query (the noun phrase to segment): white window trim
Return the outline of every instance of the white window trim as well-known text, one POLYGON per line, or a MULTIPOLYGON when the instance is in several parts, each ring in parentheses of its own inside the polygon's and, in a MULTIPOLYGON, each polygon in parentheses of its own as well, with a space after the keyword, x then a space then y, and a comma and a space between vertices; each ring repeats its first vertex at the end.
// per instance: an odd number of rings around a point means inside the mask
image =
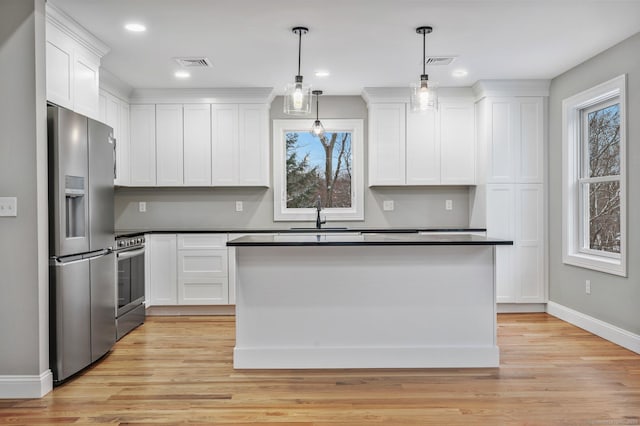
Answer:
MULTIPOLYGON (((274 221, 316 221, 316 210, 312 208, 303 209, 299 208, 294 209, 286 207, 286 150, 285 133, 293 131, 304 132, 310 131, 314 120, 273 120, 273 177, 274 199, 274 221)), ((364 220, 364 188, 363 184, 364 168, 363 141, 363 119, 322 119, 323 126, 330 132, 351 132, 352 166, 352 208, 328 208, 322 210, 323 217, 328 221, 351 221, 364 220)))
POLYGON ((563 112, 562 124, 563 128, 563 153, 562 157, 563 171, 562 201, 563 233, 562 247, 563 251, 563 263, 621 276, 627 276, 627 219, 626 204, 627 198, 626 183, 627 179, 626 164, 626 75, 622 75, 563 100, 562 108, 563 112), (578 217, 580 198, 580 185, 578 180, 581 169, 580 157, 581 111, 592 106, 606 101, 619 96, 620 104, 620 227, 621 236, 619 256, 581 248, 582 218, 578 217))

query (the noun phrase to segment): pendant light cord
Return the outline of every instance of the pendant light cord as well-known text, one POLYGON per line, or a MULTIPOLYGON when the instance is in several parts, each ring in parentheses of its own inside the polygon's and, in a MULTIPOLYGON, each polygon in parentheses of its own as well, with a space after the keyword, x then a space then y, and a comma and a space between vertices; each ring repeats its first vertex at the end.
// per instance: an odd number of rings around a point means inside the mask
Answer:
POLYGON ((422 33, 423 37, 423 75, 426 74, 426 36, 425 32, 422 33))
POLYGON ((300 30, 298 31, 299 39, 299 46, 298 65, 298 74, 296 75, 300 75, 301 63, 301 46, 302 30, 300 30))
POLYGON ((319 96, 317 93, 316 98, 316 119, 318 122, 319 118, 319 96))

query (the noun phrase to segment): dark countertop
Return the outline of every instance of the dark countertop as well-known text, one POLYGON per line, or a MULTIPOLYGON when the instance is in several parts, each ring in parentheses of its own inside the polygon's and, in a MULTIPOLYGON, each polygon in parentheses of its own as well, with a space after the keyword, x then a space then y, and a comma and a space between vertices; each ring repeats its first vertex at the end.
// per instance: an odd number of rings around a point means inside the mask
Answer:
POLYGON ((258 247, 297 246, 398 246, 433 245, 513 245, 513 241, 503 240, 467 234, 455 235, 430 235, 415 233, 371 233, 342 235, 319 233, 300 235, 256 235, 244 236, 227 242, 227 246, 236 247, 258 247))
POLYGON ((319 232, 342 233, 407 233, 430 232, 486 232, 485 228, 439 228, 435 227, 427 228, 365 228, 351 227, 337 228, 327 227, 318 229, 311 227, 293 227, 291 228, 265 228, 261 229, 217 228, 195 229, 183 230, 185 229, 160 229, 138 230, 122 230, 116 231, 116 237, 131 237, 150 233, 157 234, 176 234, 199 233, 231 233, 254 234, 293 233, 297 234, 302 233, 310 233, 315 234, 319 232))

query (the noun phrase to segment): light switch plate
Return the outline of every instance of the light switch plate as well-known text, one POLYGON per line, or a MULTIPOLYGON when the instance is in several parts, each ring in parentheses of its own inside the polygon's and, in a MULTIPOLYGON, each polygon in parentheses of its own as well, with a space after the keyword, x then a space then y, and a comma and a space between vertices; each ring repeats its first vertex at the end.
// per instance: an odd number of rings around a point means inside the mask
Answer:
POLYGON ((243 210, 243 202, 241 201, 236 201, 236 212, 242 212, 243 210))
POLYGON ((446 200, 445 203, 445 209, 448 210, 453 210, 453 204, 452 200, 446 200))
POLYGON ((146 212, 146 202, 139 202, 139 212, 146 212))
POLYGON ((0 217, 17 217, 17 197, 0 197, 0 217))
POLYGON ((393 211, 394 209, 394 201, 392 200, 385 200, 383 203, 383 210, 386 211, 393 211))

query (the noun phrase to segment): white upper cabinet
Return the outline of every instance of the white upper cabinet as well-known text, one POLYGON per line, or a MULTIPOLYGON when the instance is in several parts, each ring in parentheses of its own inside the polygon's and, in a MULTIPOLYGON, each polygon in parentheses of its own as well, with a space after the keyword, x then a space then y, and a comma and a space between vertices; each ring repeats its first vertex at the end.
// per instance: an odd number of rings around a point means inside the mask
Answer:
POLYGON ((99 71, 101 58, 109 51, 108 47, 83 28, 77 25, 72 19, 49 3, 46 4, 46 70, 47 100, 61 106, 95 119, 99 119, 99 71))
POLYGON ((184 120, 184 186, 211 186, 211 127, 210 104, 187 104, 183 106, 184 120))
POLYGON ((369 185, 404 185, 406 181, 406 159, 405 155, 406 145, 406 105, 402 103, 392 103, 388 104, 369 104, 369 185))
POLYGON ((485 135, 487 147, 487 183, 543 183, 544 127, 543 103, 542 97, 501 97, 485 99, 486 105, 485 121, 486 131, 485 135))
POLYGON ((444 185, 475 185, 475 165, 476 161, 475 142, 475 114, 473 101, 442 101, 439 105, 439 111, 440 123, 439 127, 440 137, 440 183, 444 185))
POLYGON ((211 108, 211 130, 212 186, 268 186, 269 163, 268 120, 268 109, 265 105, 257 104, 213 104, 211 108))
POLYGON ((99 120, 113 128, 113 135, 116 140, 116 177, 114 181, 114 185, 129 185, 129 177, 129 104, 108 92, 101 89, 99 95, 99 120))
POLYGON ((211 123, 212 147, 211 151, 212 159, 212 184, 215 186, 232 186, 237 183, 237 176, 238 160, 237 156, 238 150, 238 105, 234 104, 211 105, 211 123))
POLYGON ((183 185, 183 114, 182 105, 163 104, 161 105, 156 105, 156 186, 179 186, 183 185))
POLYGON ((441 163, 440 159, 441 149, 438 137, 436 112, 432 110, 418 112, 407 112, 406 162, 406 183, 409 185, 436 185, 440 184, 441 163))
POLYGON ((253 104, 240 104, 238 111, 238 151, 237 155, 238 163, 238 185, 245 186, 269 186, 269 115, 267 105, 253 104))
POLYGON ((475 113, 472 98, 465 98, 441 100, 437 110, 418 112, 409 111, 407 102, 381 102, 369 101, 369 186, 438 185, 475 185, 475 157, 475 113))
POLYGON ((156 126, 155 105, 130 105, 130 184, 133 186, 156 186, 156 126))

